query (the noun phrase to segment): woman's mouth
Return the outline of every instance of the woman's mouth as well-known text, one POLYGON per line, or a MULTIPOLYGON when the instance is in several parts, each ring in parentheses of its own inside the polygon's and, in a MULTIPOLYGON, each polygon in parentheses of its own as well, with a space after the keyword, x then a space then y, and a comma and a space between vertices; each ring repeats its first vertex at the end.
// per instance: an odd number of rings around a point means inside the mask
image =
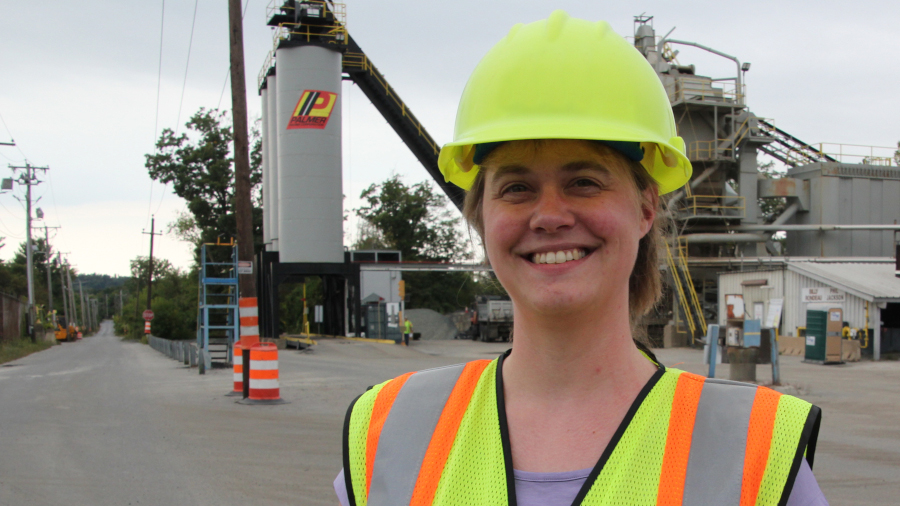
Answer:
POLYGON ((571 261, 579 260, 589 254, 589 251, 581 248, 575 248, 573 249, 561 250, 553 252, 535 253, 529 256, 530 261, 536 264, 559 264, 571 261))

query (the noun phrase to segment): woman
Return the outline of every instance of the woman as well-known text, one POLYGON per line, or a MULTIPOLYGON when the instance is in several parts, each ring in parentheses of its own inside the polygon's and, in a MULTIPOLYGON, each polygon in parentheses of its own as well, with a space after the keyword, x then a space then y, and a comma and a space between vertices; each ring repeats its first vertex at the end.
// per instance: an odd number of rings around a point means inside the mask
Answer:
POLYGON ((661 289, 656 250, 661 244, 658 216, 659 196, 686 184, 691 172, 665 91, 646 59, 605 24, 576 20, 557 10, 548 20, 517 26, 481 61, 468 82, 459 107, 454 141, 441 150, 439 165, 446 179, 468 190, 464 212, 469 223, 482 237, 490 263, 515 305, 514 347, 501 357, 403 375, 368 390, 350 406, 344 429, 344 470, 334 485, 343 505, 430 504, 454 505, 737 504, 824 504, 811 471, 820 410, 806 402, 756 386, 713 380, 665 367, 631 337, 636 321, 654 305, 661 289))

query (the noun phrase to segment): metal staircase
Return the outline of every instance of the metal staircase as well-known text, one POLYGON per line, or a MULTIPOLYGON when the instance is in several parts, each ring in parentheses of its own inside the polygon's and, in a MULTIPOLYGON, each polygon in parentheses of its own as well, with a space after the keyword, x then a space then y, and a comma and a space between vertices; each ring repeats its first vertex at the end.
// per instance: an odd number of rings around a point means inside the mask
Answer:
POLYGON ((707 326, 703 311, 689 271, 687 259, 687 246, 678 240, 676 244, 677 258, 673 255, 671 246, 666 241, 666 258, 678 297, 677 297, 683 311, 693 345, 699 328, 701 336, 706 334, 707 326))
POLYGON ((197 344, 204 363, 209 366, 230 364, 232 347, 239 338, 238 295, 238 259, 237 244, 232 240, 227 243, 209 243, 201 245, 201 264, 199 274, 199 304, 197 332, 197 344))

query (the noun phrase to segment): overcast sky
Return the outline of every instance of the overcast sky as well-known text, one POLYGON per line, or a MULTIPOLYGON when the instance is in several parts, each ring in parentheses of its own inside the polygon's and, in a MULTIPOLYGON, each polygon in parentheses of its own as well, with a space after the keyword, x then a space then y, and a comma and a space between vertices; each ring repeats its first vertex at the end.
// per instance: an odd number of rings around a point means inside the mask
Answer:
MULTIPOLYGON (((163 231, 185 204, 147 176, 143 161, 163 127, 183 129, 187 118, 201 107, 229 109, 227 1, 199 0, 188 64, 194 0, 166 0, 161 48, 162 1, 122 2, 113 0, 20 2, 4 1, 0 14, 0 136, 0 143, 14 138, 18 147, 0 146, 0 164, 30 163, 51 168, 35 191, 46 218, 34 225, 61 226, 51 233, 51 243, 83 273, 128 274, 128 260, 147 253, 151 213, 163 231), (157 121, 157 84, 162 53, 160 95, 157 121)), ((633 15, 651 14, 659 36, 676 27, 672 37, 697 42, 753 63, 746 77, 749 107, 759 116, 773 118, 781 128, 806 141, 892 146, 900 139, 900 69, 892 60, 900 52, 899 3, 870 1, 644 2, 514 0, 435 2, 419 0, 371 1, 347 0, 347 26, 352 35, 440 145, 451 140, 456 105, 469 73, 487 50, 515 24, 546 18, 554 8, 563 8, 576 17, 607 20, 621 36, 633 35, 633 15)), ((428 178, 427 173, 358 89, 345 81, 343 97, 345 208, 356 208, 361 190, 398 172, 411 184, 428 178)), ((244 34, 250 121, 261 114, 256 77, 273 40, 266 23, 266 0, 247 0, 244 34)), ((25 235, 25 211, 19 200, 25 189, 19 187, 0 196, 0 236, 6 237, 0 258, 10 259, 25 235)), ((697 65, 697 74, 718 77, 733 75, 733 63, 690 48, 681 48, 680 63, 697 65)), ((157 239, 154 254, 184 268, 191 264, 190 246, 167 234, 157 239)))

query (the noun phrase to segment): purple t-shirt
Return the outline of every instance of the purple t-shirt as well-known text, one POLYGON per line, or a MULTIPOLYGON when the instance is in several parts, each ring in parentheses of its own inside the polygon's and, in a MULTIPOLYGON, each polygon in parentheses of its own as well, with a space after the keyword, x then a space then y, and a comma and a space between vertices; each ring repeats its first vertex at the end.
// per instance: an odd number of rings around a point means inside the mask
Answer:
MULTIPOLYGON (((516 470, 514 472, 517 502, 519 506, 570 506, 590 473, 591 469, 556 473, 527 472, 516 470)), ((807 462, 803 459, 788 501, 787 506, 829 506, 807 462)), ((342 469, 334 482, 334 488, 342 506, 350 506, 345 485, 344 471, 342 469)))

